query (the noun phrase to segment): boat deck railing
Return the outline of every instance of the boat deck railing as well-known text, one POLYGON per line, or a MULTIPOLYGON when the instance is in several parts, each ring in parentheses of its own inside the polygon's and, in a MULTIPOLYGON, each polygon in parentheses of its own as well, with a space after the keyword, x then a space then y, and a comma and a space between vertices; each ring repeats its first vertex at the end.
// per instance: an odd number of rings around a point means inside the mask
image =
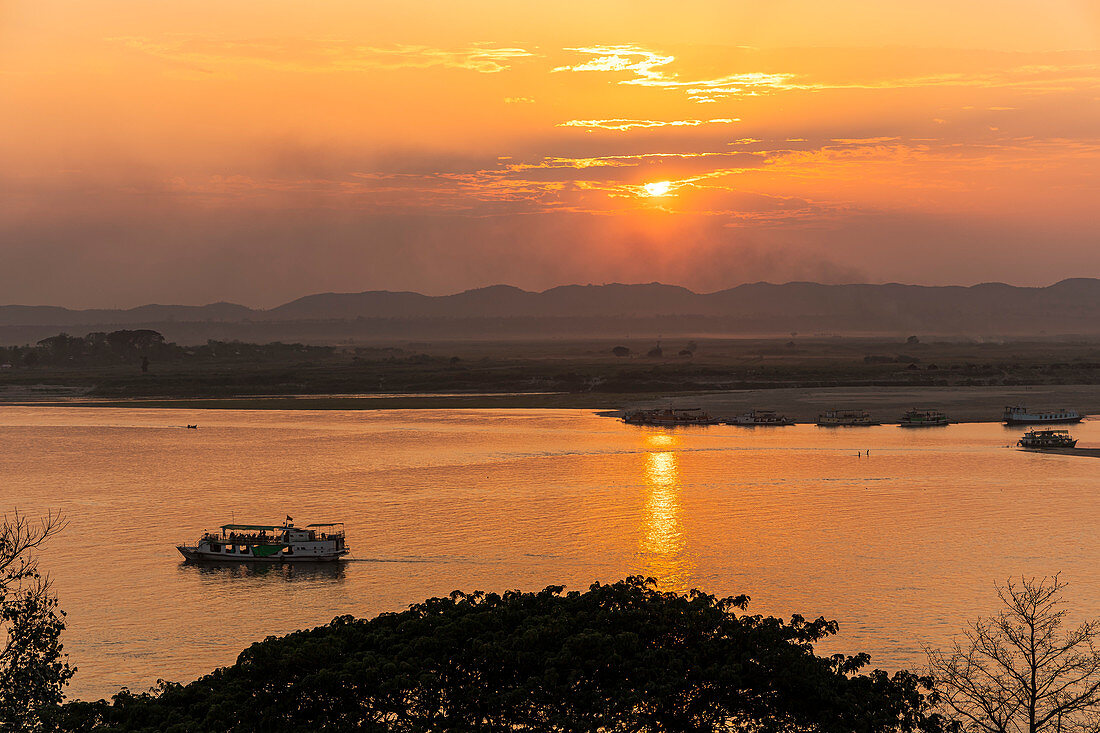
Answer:
MULTIPOLYGON (((281 544, 285 542, 283 533, 266 535, 233 533, 228 535, 223 535, 219 533, 208 532, 202 536, 201 540, 223 544, 281 544)), ((317 533, 313 539, 307 539, 303 541, 329 541, 339 539, 344 539, 345 535, 341 532, 331 532, 327 533, 317 533)))

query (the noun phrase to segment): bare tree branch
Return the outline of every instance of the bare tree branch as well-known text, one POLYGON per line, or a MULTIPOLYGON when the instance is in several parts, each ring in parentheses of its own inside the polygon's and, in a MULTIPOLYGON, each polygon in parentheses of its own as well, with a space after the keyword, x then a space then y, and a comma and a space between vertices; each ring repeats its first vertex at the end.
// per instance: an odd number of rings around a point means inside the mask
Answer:
POLYGON ((1011 579, 995 588, 1005 609, 992 618, 975 620, 963 635, 964 643, 957 638, 948 652, 927 650, 930 673, 936 681, 944 711, 958 719, 964 731, 978 733, 1100 733, 1100 650, 1096 647, 1100 634, 1100 621, 1087 621, 1071 631, 1061 629, 1067 614, 1061 593, 1068 584, 1057 575, 1052 577, 1011 579))

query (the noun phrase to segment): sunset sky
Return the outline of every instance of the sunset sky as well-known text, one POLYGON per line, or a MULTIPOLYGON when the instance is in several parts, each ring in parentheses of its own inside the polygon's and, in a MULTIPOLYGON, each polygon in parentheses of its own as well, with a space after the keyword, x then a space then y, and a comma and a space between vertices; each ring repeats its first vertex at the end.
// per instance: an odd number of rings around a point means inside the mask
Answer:
POLYGON ((501 282, 538 290, 566 283, 663 281, 706 292, 757 280, 966 284, 996 280, 1031 286, 1100 273, 1100 3, 1095 0, 832 0, 677 0, 471 0, 0 0, 0 302, 124 308, 150 302, 204 303, 223 299, 263 308, 312 292, 387 289, 442 294, 501 282))

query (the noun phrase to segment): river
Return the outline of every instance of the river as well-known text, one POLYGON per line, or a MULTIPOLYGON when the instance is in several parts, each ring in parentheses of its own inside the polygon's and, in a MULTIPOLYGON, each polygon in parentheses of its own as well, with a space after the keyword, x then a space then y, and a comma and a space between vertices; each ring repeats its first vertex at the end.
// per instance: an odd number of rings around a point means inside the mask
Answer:
MULTIPOLYGON (((988 423, 908 430, 892 426, 847 429, 711 427, 672 429, 635 427, 582 410, 263 411, 6 407, 0 409, 0 507, 34 515, 59 507, 70 523, 41 556, 67 617, 64 646, 77 668, 68 696, 92 700, 126 687, 142 691, 160 678, 185 682, 233 661, 241 650, 259 639, 325 623, 337 615, 372 616, 455 590, 537 590, 554 583, 577 589, 635 574, 655 577, 666 590, 698 588, 720 595, 749 594, 751 612, 837 619, 842 632, 820 650, 871 653, 874 665, 892 669, 922 664, 922 645, 942 645, 972 617, 997 610, 994 582, 1010 576, 1062 573, 1076 614, 1100 616, 1100 459, 1027 453, 1010 448, 1022 431, 988 423), (339 567, 185 565, 174 547, 224 523, 279 523, 289 513, 297 523, 344 521, 353 554, 339 567)), ((1100 445, 1100 420, 1071 428, 1083 445, 1100 445)))

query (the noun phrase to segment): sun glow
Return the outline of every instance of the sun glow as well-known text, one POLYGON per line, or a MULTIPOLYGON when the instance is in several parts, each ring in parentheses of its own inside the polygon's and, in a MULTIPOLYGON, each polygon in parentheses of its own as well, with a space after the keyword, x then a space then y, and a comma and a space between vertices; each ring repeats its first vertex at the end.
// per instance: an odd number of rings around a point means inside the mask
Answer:
POLYGON ((642 185, 647 196, 656 197, 669 195, 672 189, 672 183, 669 181, 661 181, 657 182, 653 182, 642 185))

